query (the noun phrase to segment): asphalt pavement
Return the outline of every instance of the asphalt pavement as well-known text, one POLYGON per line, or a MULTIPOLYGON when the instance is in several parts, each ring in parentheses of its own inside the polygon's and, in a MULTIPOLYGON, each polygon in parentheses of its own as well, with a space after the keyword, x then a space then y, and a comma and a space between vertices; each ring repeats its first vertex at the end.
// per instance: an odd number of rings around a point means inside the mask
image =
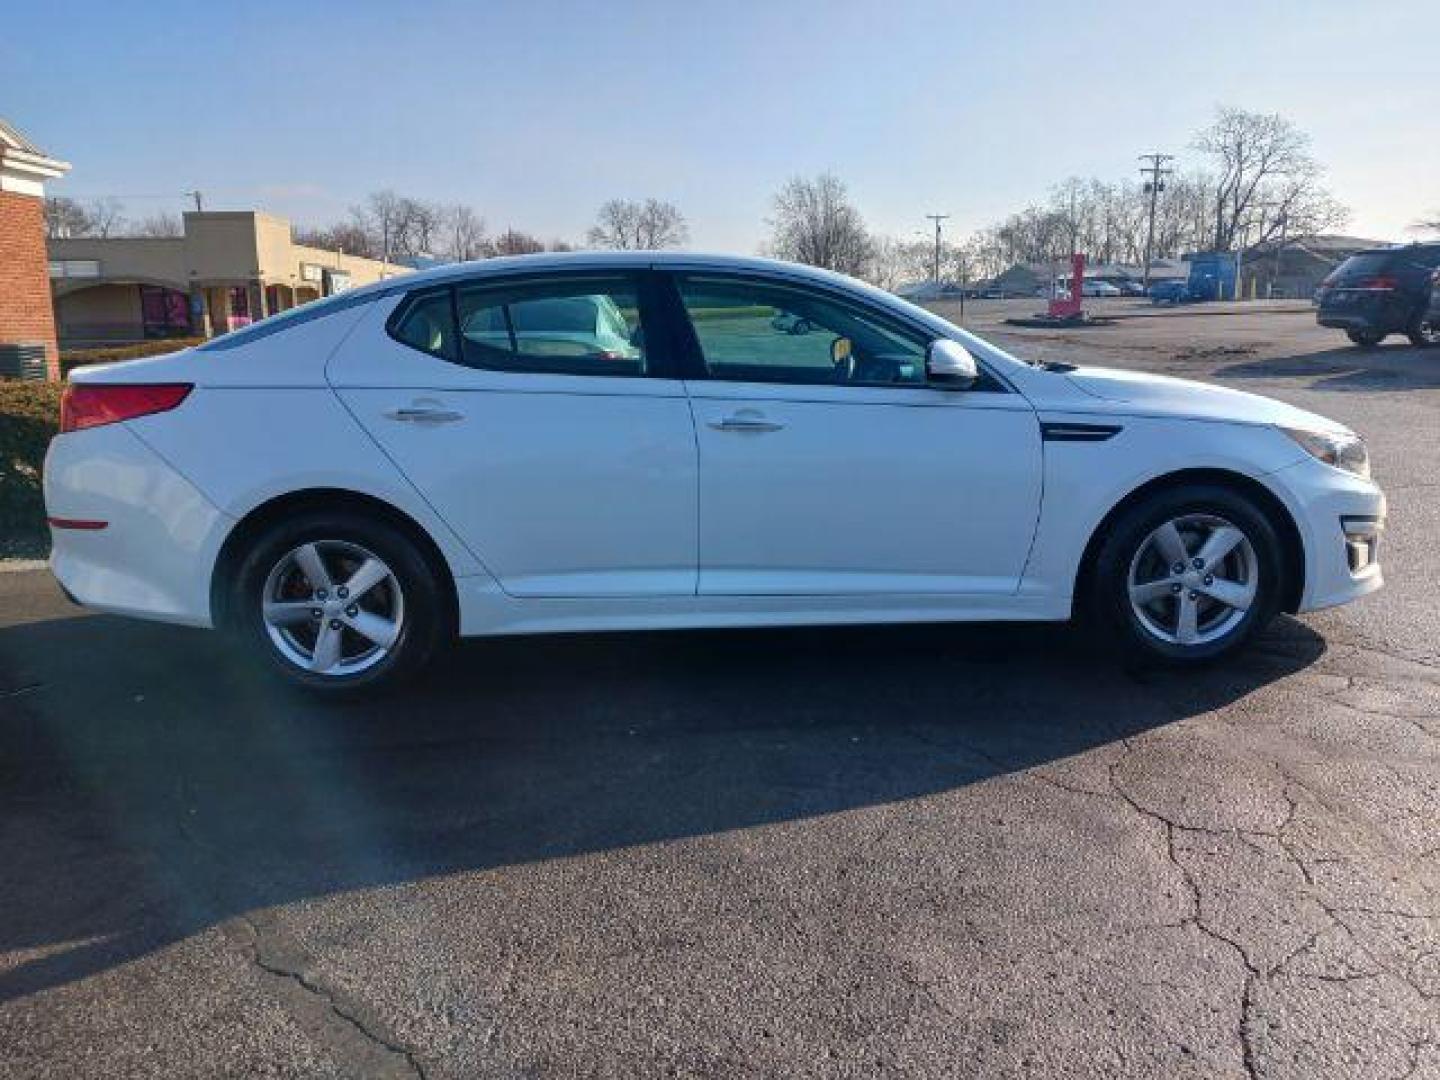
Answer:
POLYGON ((1302 312, 1157 318, 1061 335, 1002 327, 1011 304, 976 305, 966 319, 1004 345, 1052 357, 1164 371, 1271 394, 1348 422, 1371 437, 1376 474, 1392 499, 1384 591, 1347 609, 1278 621, 1249 654, 1201 673, 1126 672, 1064 627, 989 626, 601 635, 469 642, 405 694, 354 706, 319 705, 258 678, 212 634, 83 613, 66 602, 42 570, 0 571, 0 1072, 7 1076, 511 1076, 1440 1077, 1440 544, 1440 350, 1354 349, 1302 312))

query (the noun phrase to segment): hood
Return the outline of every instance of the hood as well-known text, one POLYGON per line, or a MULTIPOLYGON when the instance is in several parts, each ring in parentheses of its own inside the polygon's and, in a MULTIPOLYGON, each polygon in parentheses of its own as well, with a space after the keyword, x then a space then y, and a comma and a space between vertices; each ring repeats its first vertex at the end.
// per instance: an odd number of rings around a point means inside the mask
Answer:
POLYGON ((1080 367, 1066 375, 1072 385, 1091 397, 1114 405, 1117 413, 1178 417, 1343 432, 1349 431, 1337 422, 1267 397, 1200 382, 1129 370, 1080 367))

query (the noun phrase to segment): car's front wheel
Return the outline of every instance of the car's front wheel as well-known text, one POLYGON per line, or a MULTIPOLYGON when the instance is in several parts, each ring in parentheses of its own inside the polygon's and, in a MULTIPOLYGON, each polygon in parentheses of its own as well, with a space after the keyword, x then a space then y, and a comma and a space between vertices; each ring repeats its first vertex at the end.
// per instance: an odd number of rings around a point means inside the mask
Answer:
POLYGON ((1284 566, 1279 538, 1268 518, 1251 500, 1227 488, 1196 484, 1160 492, 1127 509, 1113 524, 1099 549, 1089 602, 1123 651, 1130 656, 1182 663, 1210 660, 1237 649, 1270 621, 1278 607, 1284 566))
POLYGON ((1356 345, 1363 347, 1372 347, 1378 345, 1386 335, 1376 330, 1349 330, 1346 336, 1356 345))
POLYGON ((392 685, 419 670, 447 640, 446 609, 436 575, 412 538, 389 523, 347 511, 331 513, 318 510, 279 523, 262 533, 234 574, 231 607, 241 639, 272 669, 295 684, 324 693, 342 694, 392 685))

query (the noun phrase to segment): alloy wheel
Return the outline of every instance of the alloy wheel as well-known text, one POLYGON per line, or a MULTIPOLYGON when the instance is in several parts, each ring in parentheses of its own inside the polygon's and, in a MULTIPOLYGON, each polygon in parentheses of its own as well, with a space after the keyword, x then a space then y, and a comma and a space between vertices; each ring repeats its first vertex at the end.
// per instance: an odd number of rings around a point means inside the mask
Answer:
POLYGON ((1132 613, 1146 631, 1166 644, 1185 646, 1203 645, 1222 638, 1242 622, 1256 600, 1259 583, 1259 563, 1250 540, 1242 530, 1223 518, 1207 514, 1188 514, 1168 520, 1151 532, 1138 548, 1130 564, 1127 585, 1132 613))
POLYGON ((399 639, 404 622, 404 598, 397 576, 382 559, 357 544, 335 540, 318 540, 299 545, 285 554, 272 568, 263 587, 261 614, 269 640, 287 661, 308 673, 334 677, 355 675, 378 664, 388 656, 399 639))

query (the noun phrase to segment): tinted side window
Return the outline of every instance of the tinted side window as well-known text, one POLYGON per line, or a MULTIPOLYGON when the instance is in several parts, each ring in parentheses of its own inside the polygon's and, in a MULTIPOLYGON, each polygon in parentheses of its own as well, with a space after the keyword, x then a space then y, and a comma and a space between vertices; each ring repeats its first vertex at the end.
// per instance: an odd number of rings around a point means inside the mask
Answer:
POLYGON ((636 284, 631 278, 611 276, 565 278, 506 285, 461 286, 457 291, 457 308, 462 362, 474 366, 503 371, 580 375, 643 376, 648 371, 636 284))
POLYGON ((712 378, 739 381, 848 385, 924 385, 927 339, 888 324, 860 308, 808 289, 776 283, 687 275, 676 281, 700 346, 707 372, 712 378))
POLYGON ((399 341, 428 353, 448 359, 455 359, 454 325, 451 290, 447 288, 434 292, 418 294, 409 300, 392 325, 391 334, 399 341))

